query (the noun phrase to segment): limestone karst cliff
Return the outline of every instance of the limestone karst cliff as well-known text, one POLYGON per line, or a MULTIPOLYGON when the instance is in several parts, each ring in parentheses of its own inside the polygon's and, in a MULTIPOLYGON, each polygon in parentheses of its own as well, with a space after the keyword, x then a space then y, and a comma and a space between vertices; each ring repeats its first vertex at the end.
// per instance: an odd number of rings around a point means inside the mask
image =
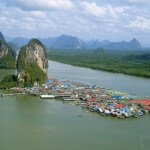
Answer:
POLYGON ((16 62, 15 57, 16 59, 16 54, 15 50, 12 49, 4 40, 0 38, 0 68, 7 69, 12 69, 16 68, 16 62))
POLYGON ((18 81, 19 83, 25 86, 30 85, 41 84, 45 82, 47 74, 48 65, 48 61, 46 57, 46 53, 45 49, 43 45, 39 40, 35 39, 31 39, 28 44, 22 47, 19 53, 17 62, 17 66, 18 74, 17 73, 18 81))
POLYGON ((0 39, 1 39, 6 42, 4 37, 2 33, 0 31, 0 39))

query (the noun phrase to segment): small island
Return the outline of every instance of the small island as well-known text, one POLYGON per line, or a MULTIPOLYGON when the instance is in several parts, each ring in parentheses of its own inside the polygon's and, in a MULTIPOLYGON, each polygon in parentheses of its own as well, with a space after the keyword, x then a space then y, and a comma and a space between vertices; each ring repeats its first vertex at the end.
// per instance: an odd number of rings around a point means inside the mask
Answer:
POLYGON ((26 86, 35 85, 39 84, 40 85, 45 82, 47 76, 48 62, 47 57, 46 59, 46 54, 45 49, 43 45, 39 40, 35 39, 31 39, 29 43, 25 46, 22 47, 19 53, 17 63, 17 72, 18 70, 17 77, 19 86, 25 87, 26 86))
MULTIPOLYGON (((34 85, 40 85, 44 83, 45 83, 47 75, 48 63, 48 59, 47 61, 45 49, 43 45, 39 40, 35 39, 31 39, 29 43, 21 48, 21 49, 18 56, 17 63, 17 76, 13 75, 9 75, 7 76, 1 81, 0 88, 5 88, 3 89, 10 88, 11 88, 15 86, 24 87, 34 85)), ((16 69, 16 65, 15 63, 15 67, 16 69)))

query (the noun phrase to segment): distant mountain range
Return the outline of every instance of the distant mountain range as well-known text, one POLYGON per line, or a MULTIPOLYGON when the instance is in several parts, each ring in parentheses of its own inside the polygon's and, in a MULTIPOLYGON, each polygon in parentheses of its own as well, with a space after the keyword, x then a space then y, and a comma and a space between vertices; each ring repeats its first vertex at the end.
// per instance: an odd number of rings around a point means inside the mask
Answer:
MULTIPOLYGON (((133 38, 132 40, 128 42, 124 41, 118 42, 111 42, 108 40, 101 41, 101 42, 97 40, 85 41, 82 40, 76 37, 65 35, 60 35, 62 36, 51 38, 52 37, 46 38, 38 38, 47 48, 51 48, 68 49, 96 49, 100 47, 110 50, 125 50, 129 49, 132 50, 136 49, 141 49, 142 47, 140 43, 137 39, 133 38)), ((6 41, 9 42, 10 42, 20 47, 27 44, 27 43, 31 40, 26 38, 20 37, 12 38, 6 37, 6 41)))
POLYGON ((20 37, 16 37, 10 40, 9 39, 8 41, 6 36, 6 41, 9 42, 14 43, 12 44, 19 46, 17 47, 22 47, 24 45, 29 44, 27 43, 31 40, 26 38, 20 37))

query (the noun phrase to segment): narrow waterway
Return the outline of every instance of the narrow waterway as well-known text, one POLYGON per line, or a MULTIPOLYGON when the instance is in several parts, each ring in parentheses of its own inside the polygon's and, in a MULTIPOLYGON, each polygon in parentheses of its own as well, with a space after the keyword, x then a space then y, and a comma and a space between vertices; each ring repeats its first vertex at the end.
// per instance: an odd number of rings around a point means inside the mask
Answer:
POLYGON ((50 68, 48 74, 51 76, 61 79, 71 80, 87 84, 91 85, 95 85, 109 89, 111 89, 121 91, 128 93, 133 93, 138 95, 139 96, 150 96, 150 79, 121 74, 116 73, 112 73, 103 71, 99 71, 82 67, 78 67, 61 63, 52 61, 49 61, 49 66, 50 68))
MULTIPOLYGON (((140 118, 117 119, 113 117, 105 116, 105 117, 78 106, 58 100, 52 99, 43 100, 35 96, 18 95, 16 96, 0 97, 0 149, 3 150, 74 150, 107 150, 111 149, 118 150, 149 150, 150 148, 150 114, 145 115, 140 118)), ((139 78, 117 74, 113 74, 105 72, 97 71, 85 68, 76 67, 55 62, 50 61, 48 75, 64 80, 71 80, 92 85, 95 84, 102 87, 129 92, 134 92, 140 95, 148 95, 150 79, 139 78), (136 87, 141 84, 143 88, 136 87)), ((0 70, 1 75, 4 74, 10 74, 9 71, 0 70)), ((15 73, 14 69, 11 73, 15 73)))

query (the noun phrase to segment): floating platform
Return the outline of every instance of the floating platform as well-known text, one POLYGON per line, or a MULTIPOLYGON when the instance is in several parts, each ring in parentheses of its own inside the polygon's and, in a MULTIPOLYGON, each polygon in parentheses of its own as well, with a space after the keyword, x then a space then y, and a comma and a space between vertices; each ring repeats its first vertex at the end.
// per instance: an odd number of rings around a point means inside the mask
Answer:
POLYGON ((63 100, 66 101, 79 101, 80 99, 76 97, 63 97, 63 100))

